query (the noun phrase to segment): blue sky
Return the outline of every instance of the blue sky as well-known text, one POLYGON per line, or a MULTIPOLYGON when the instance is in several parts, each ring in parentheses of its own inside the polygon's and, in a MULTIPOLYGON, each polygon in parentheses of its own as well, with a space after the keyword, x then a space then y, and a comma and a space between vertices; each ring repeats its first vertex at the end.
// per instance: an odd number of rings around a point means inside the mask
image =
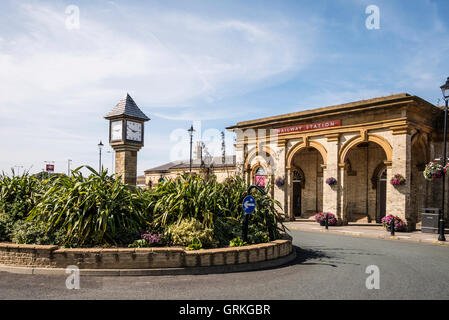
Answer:
MULTIPOLYGON (((72 167, 87 164, 98 167, 98 143, 101 139, 107 146, 108 124, 103 117, 128 92, 151 120, 146 123, 145 146, 139 153, 138 172, 188 154, 187 129, 193 121, 201 121, 201 132, 194 138, 207 140, 208 136, 240 121, 405 92, 417 95, 435 104, 441 96, 439 87, 449 75, 449 28, 448 24, 449 2, 424 0, 408 1, 317 0, 305 1, 23 1, 4 0, 0 4, 0 170, 8 170, 14 166, 22 166, 36 172, 42 169, 46 160, 55 161, 56 172, 66 172, 68 159, 72 159, 72 167), (377 5, 380 11, 380 30, 369 30, 364 26, 368 15, 364 12, 368 5, 377 5), (80 12, 80 29, 67 29, 66 7, 75 4, 80 12), (183 146, 181 153, 173 152, 183 146)), ((104 153, 104 166, 111 167, 111 154, 104 153)), ((228 135, 228 153, 232 152, 232 136, 228 135)))

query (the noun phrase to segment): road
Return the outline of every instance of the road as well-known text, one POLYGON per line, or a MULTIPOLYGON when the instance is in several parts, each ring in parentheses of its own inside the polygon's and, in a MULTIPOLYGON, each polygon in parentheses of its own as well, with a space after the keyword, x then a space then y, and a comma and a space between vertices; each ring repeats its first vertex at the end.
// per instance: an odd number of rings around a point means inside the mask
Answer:
POLYGON ((190 276, 109 277, 80 277, 80 290, 67 290, 65 284, 66 276, 23 275, 0 272, 0 299, 189 299, 352 299, 449 299, 449 248, 440 246, 344 236, 322 233, 315 233, 292 230, 293 241, 298 255, 297 259, 287 265, 274 269, 238 273, 190 276), (371 275, 364 272, 370 264, 379 267, 379 289, 366 289, 366 279, 371 275))

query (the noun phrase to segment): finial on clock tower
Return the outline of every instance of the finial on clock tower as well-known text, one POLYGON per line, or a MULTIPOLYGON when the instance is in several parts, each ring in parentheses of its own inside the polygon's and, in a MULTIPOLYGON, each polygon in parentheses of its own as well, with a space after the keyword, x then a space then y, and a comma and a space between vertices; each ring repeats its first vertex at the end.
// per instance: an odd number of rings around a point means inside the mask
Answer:
POLYGON ((105 115, 105 119, 109 120, 109 141, 111 146, 115 151, 115 173, 122 176, 122 181, 127 184, 136 185, 137 173, 137 152, 144 146, 144 122, 150 120, 139 108, 128 93, 125 98, 121 99, 113 109, 109 113, 105 115))

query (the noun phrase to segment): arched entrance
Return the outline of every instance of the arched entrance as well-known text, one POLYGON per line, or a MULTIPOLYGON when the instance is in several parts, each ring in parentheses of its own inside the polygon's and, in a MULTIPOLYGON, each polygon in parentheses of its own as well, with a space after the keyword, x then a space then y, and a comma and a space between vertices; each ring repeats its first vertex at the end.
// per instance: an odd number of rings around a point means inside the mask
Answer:
POLYGON ((323 209, 323 170, 324 162, 323 157, 320 151, 313 147, 303 147, 295 152, 291 157, 290 168, 290 172, 291 176, 290 181, 292 181, 290 188, 291 195, 290 199, 291 217, 312 218, 315 214, 323 209))
POLYGON ((372 141, 355 143, 346 153, 344 160, 345 164, 343 194, 344 192, 344 219, 348 222, 369 223, 374 221, 379 222, 382 216, 385 216, 386 206, 386 201, 387 175, 386 168, 387 156, 382 146, 372 141))

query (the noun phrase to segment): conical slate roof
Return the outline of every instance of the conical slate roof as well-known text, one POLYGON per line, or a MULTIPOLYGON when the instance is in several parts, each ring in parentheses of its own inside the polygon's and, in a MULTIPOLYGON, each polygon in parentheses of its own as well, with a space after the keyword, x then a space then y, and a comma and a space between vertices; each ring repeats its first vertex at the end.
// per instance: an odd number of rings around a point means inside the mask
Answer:
POLYGON ((114 118, 120 116, 128 116, 134 118, 140 119, 146 121, 150 120, 139 108, 129 94, 127 94, 127 96, 119 101, 119 102, 114 108, 114 109, 104 116, 107 120, 108 119, 114 118))

